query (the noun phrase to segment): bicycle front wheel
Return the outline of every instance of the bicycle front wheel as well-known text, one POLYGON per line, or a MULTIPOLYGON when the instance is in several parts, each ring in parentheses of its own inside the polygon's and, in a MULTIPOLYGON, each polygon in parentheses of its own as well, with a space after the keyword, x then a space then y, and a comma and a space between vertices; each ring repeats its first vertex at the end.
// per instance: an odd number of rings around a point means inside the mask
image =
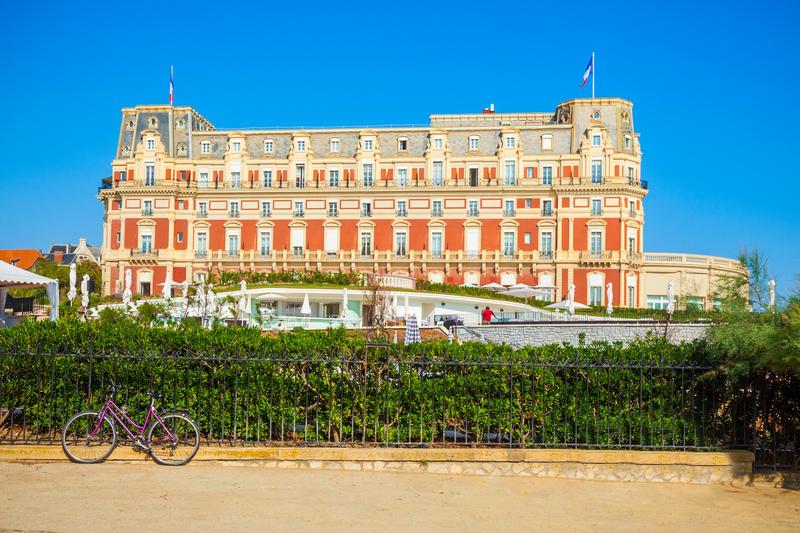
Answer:
POLYGON ((200 442, 199 430, 195 422, 186 415, 179 413, 167 413, 152 422, 147 433, 147 440, 150 447, 150 453, 156 463, 163 465, 174 466, 184 465, 193 459, 199 448, 200 442))
POLYGON ((107 416, 100 420, 100 413, 95 411, 87 411, 75 415, 66 423, 62 431, 62 447, 65 454, 71 461, 84 464, 90 464, 103 462, 110 456, 117 444, 117 437, 115 425, 107 416))

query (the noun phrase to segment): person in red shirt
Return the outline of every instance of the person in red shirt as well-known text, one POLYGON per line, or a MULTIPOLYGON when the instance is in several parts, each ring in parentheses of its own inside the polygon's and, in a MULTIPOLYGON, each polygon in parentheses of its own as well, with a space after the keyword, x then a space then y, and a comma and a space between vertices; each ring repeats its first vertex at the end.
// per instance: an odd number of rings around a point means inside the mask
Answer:
POLYGON ((482 314, 482 324, 489 324, 491 321, 495 316, 494 312, 488 307, 490 306, 486 306, 486 308, 482 311, 481 316, 482 314))

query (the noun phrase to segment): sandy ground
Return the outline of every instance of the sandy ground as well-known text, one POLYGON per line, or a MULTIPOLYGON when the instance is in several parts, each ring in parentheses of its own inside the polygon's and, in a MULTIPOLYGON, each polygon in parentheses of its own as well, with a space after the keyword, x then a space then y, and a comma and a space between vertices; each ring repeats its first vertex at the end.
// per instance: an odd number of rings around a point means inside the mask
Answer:
POLYGON ((800 531, 800 492, 762 487, 600 482, 575 480, 421 474, 277 469, 249 463, 197 463, 178 468, 162 467, 147 463, 124 463, 81 466, 65 463, 35 464, 0 463, 0 531, 139 531, 156 529, 174 531, 463 531, 589 531, 800 531))

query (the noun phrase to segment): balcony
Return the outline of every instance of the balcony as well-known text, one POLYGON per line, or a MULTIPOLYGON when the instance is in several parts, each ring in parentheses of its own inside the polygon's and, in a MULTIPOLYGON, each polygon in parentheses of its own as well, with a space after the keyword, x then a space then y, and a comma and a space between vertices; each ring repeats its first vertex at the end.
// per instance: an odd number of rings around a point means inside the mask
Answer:
POLYGON ((519 183, 518 182, 515 178, 508 178, 504 179, 503 185, 507 187, 511 186, 515 186, 519 183))
POLYGON ((304 217, 305 215, 305 214, 304 210, 299 210, 295 209, 292 213, 292 216, 297 217, 304 217))
POLYGON ((592 208, 591 211, 591 216, 601 216, 603 215, 603 211, 602 208, 592 208))
POLYGON ((408 254, 406 250, 407 249, 401 248, 397 250, 396 251, 393 257, 394 259, 403 260, 404 260, 408 258, 408 254))
POLYGON ((514 250, 506 249, 503 252, 502 257, 505 259, 513 259, 517 256, 514 250))
POLYGON ((272 214, 271 210, 264 210, 262 209, 260 213, 260 217, 265 218, 270 218, 272 214))
POLYGON ((582 251, 580 253, 579 262, 583 264, 595 265, 598 264, 605 264, 610 263, 612 259, 612 255, 610 251, 582 251))
POLYGON ((634 218, 637 216, 637 213, 635 208, 630 208, 629 211, 629 217, 634 218))
POLYGON ((141 248, 137 249, 130 249, 130 258, 157 258, 159 250, 150 248, 141 248))
POLYGON ((208 257, 208 251, 206 250, 196 250, 194 255, 195 259, 207 259, 208 257))
POLYGON ((339 215, 339 210, 337 209, 328 209, 327 212, 327 216, 330 217, 338 217, 339 215))
POLYGON ((594 185, 601 184, 599 185, 605 184, 605 178, 601 176, 592 176, 591 179, 591 184, 596 184, 594 185))
POLYGON ((227 250, 226 254, 228 258, 239 258, 240 254, 240 251, 238 250, 227 250))
POLYGON ((198 210, 196 214, 196 217, 199 218, 207 218, 208 216, 208 212, 205 210, 198 210))
POLYGON ((142 210, 142 216, 148 216, 146 217, 152 216, 153 213, 152 208, 146 208, 142 210))
POLYGON ((480 251, 470 250, 469 250, 465 252, 465 259, 470 260, 476 260, 480 259, 480 251))
POLYGON ((372 212, 373 211, 369 210, 362 209, 360 212, 360 216, 363 218, 368 218, 372 217, 372 212))
POLYGON ((443 213, 442 209, 432 209, 431 214, 432 217, 440 217, 444 214, 443 213))
POLYGON ((627 251, 626 253, 626 257, 629 262, 641 262, 642 258, 642 254, 638 252, 632 251, 627 251))
POLYGON ((303 247, 293 247, 291 254, 292 258, 304 258, 305 255, 303 247))
MULTIPOLYGON (((467 212, 467 216, 470 217, 476 217, 480 216, 480 210, 476 208, 472 208, 474 209, 468 209, 467 212)), ((441 215, 442 214, 438 215, 441 216, 441 215)))
POLYGON ((515 217, 516 215, 516 210, 514 209, 504 209, 503 214, 504 217, 515 217))
POLYGON ((407 210, 405 209, 398 209, 396 213, 396 216, 399 217, 407 217, 408 215, 407 210))
POLYGON ((552 261, 554 258, 554 252, 551 250, 544 250, 539 252, 539 256, 540 260, 552 261))
POLYGON ((438 260, 443 258, 443 254, 441 250, 432 250, 429 255, 431 259, 433 259, 438 260))
POLYGON ((230 210, 228 213, 228 217, 231 218, 238 218, 240 217, 240 213, 237 209, 235 212, 234 210, 230 210))
POLYGON ((259 257, 262 258, 267 258, 271 257, 271 249, 267 248, 263 248, 259 250, 259 257))
POLYGON ((548 207, 541 209, 541 216, 544 217, 550 217, 554 216, 554 212, 552 208, 548 207))
POLYGON ((369 249, 362 249, 360 252, 360 258, 364 260, 368 260, 373 258, 372 255, 372 251, 369 249))

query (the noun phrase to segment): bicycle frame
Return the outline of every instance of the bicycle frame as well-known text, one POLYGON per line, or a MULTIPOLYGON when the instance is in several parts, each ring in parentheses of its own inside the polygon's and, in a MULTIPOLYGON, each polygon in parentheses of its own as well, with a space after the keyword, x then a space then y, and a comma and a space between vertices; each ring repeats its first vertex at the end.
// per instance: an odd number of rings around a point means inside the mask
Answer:
POLYGON ((175 438, 166 426, 154 407, 154 401, 151 400, 144 423, 140 425, 133 421, 113 400, 113 396, 109 397, 98 418, 98 422, 90 434, 93 438, 99 430, 105 417, 110 414, 125 431, 131 440, 136 440, 137 437, 142 437, 152 418, 155 418, 165 431, 170 439, 175 438), (132 432, 129 425, 136 429, 136 433, 132 432))

